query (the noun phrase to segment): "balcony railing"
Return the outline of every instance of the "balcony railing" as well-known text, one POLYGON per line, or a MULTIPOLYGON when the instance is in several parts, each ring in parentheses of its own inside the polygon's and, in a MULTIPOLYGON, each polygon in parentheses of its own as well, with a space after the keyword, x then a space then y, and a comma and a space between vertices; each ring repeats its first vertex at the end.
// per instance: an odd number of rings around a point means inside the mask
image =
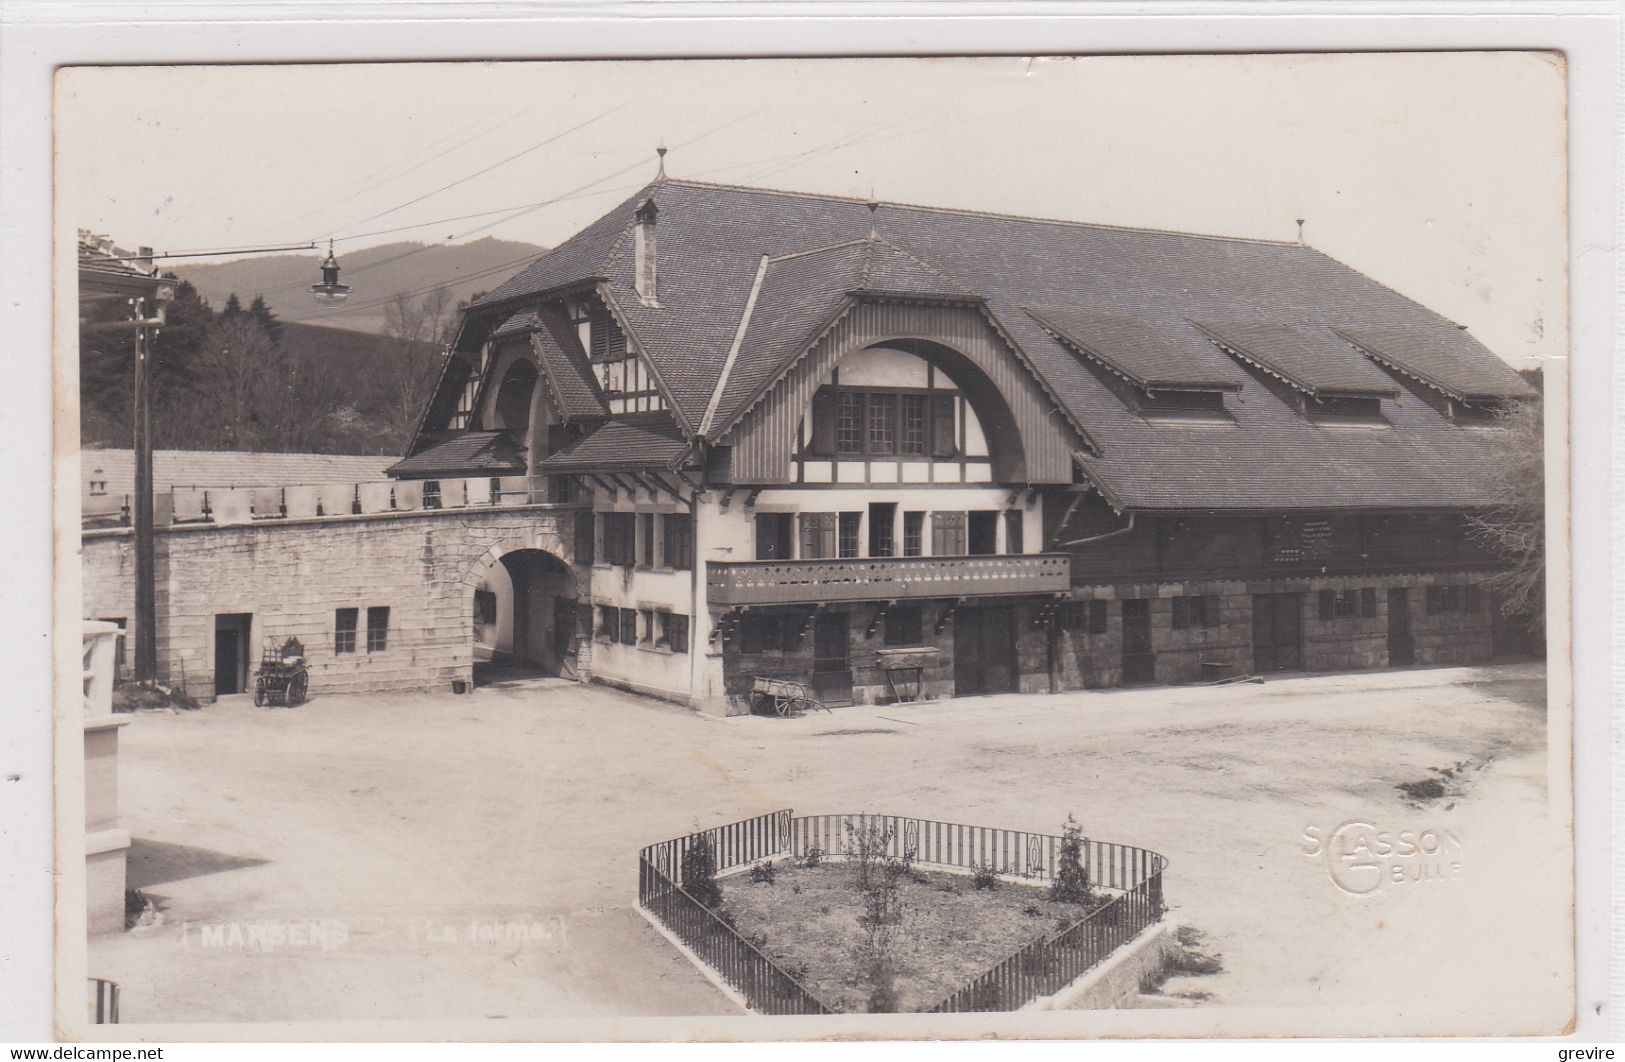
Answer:
POLYGON ((716 606, 1016 595, 1063 592, 1070 588, 1070 556, 1065 554, 1040 554, 727 562, 706 562, 708 601, 716 606))

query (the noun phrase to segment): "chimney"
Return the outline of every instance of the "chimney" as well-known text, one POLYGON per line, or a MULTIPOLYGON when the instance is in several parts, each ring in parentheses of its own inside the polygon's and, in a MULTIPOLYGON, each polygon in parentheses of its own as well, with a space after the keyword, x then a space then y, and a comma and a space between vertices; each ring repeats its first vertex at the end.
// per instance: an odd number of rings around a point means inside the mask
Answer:
POLYGON ((646 305, 657 306, 656 222, 658 210, 653 198, 649 198, 637 209, 635 233, 635 289, 640 300, 646 305))

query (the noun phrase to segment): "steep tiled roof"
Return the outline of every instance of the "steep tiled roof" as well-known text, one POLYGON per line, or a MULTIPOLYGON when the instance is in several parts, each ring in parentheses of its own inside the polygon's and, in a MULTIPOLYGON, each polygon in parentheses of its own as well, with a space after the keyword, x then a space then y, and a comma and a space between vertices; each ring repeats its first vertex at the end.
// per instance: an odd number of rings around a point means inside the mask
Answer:
POLYGON ((387 471, 393 476, 410 479, 445 477, 524 474, 527 465, 520 448, 507 431, 469 431, 454 435, 391 466, 387 471))
POLYGON ((1442 317, 1312 248, 1290 243, 1223 238, 889 204, 872 213, 861 200, 662 180, 640 191, 480 302, 494 313, 511 313, 520 297, 600 277, 690 425, 701 423, 733 345, 763 257, 786 259, 772 297, 755 308, 775 325, 749 323, 719 405, 747 397, 784 364, 802 326, 810 333, 861 264, 833 247, 863 240, 873 226, 889 245, 933 277, 933 286, 979 295, 1070 415, 1101 448, 1088 474, 1125 506, 1241 507, 1296 503, 1309 496, 1340 505, 1457 507, 1487 500, 1482 429, 1454 425, 1408 391, 1382 403, 1387 427, 1352 427, 1310 422, 1281 400, 1258 374, 1221 356, 1192 322, 1229 326, 1232 341, 1261 348, 1249 352, 1311 389, 1393 392, 1394 381, 1336 335, 1406 333, 1416 345, 1446 349, 1495 375, 1494 355, 1442 317), (1073 350, 1025 309, 1049 308, 1130 321, 1141 336, 1242 386, 1225 400, 1233 424, 1150 423, 1121 400, 1073 350), (659 305, 646 305, 634 293, 632 241, 626 238, 637 204, 652 195, 658 203, 659 305), (790 290, 794 258, 809 248, 829 248, 808 293, 790 290), (1282 348, 1280 327, 1309 338, 1282 348), (1263 336, 1236 328, 1237 322, 1269 329, 1263 336))
POLYGON ((548 382, 567 420, 601 417, 607 412, 602 393, 575 331, 561 313, 547 308, 537 315, 537 325, 531 333, 533 348, 543 364, 548 382))
POLYGON ((1477 344, 1462 335, 1451 343, 1436 335, 1406 330, 1378 328, 1338 329, 1339 334, 1376 360, 1453 398, 1511 398, 1532 396, 1535 392, 1510 367, 1497 359, 1484 359, 1475 348, 1477 344))
POLYGON ((541 468, 548 474, 561 474, 596 469, 673 467, 687 445, 681 432, 668 417, 655 420, 612 420, 581 440, 544 459, 541 468))
MULTIPOLYGON (((291 486, 382 481, 387 478, 385 470, 396 459, 391 456, 374 456, 261 452, 156 450, 153 463, 154 489, 161 493, 177 487, 221 488, 291 486)), ((119 497, 134 491, 134 452, 126 449, 86 449, 81 452, 81 475, 84 493, 89 493, 92 483, 105 483, 106 494, 119 497)))
POLYGON ((1028 312, 1053 334, 1141 388, 1171 387, 1239 389, 1240 383, 1236 369, 1225 364, 1223 358, 1199 344, 1170 342, 1166 334, 1134 318, 1115 315, 1085 313, 1066 309, 1028 308, 1028 312))

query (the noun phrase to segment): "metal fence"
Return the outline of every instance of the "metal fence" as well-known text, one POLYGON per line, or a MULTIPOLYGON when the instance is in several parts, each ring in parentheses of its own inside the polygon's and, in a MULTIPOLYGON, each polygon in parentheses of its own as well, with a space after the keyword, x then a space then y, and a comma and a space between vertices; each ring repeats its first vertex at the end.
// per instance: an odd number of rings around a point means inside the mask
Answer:
MULTIPOLYGON (((803 859, 814 849, 836 859, 854 850, 859 834, 885 835, 890 856, 907 856, 915 863, 968 870, 983 869, 1040 883, 1056 879, 1063 839, 1059 836, 887 815, 853 814, 796 817, 787 809, 649 846, 640 855, 639 902, 746 997, 753 1009, 772 1014, 829 1013, 833 1010, 680 887, 683 857, 703 835, 711 841, 718 873, 781 856, 803 859)), ((1091 885, 1119 894, 1063 930, 1027 944, 929 1009, 934 1012, 1009 1011, 1060 989, 1102 961, 1161 917, 1163 910, 1162 874, 1167 862, 1162 855, 1139 847, 1085 840, 1079 855, 1091 885)))
POLYGON ((693 898, 680 884, 684 856, 703 838, 710 840, 718 873, 788 853, 792 811, 787 809, 645 847, 640 855, 639 903, 745 997, 752 1010, 773 1015, 831 1013, 831 1009, 708 908, 693 898))

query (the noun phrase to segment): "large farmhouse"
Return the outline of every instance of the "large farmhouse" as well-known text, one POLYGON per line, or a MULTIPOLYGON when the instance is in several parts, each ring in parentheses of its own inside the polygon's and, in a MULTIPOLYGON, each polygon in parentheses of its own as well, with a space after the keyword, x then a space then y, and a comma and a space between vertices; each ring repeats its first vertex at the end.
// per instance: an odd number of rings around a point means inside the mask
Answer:
MULTIPOLYGON (((1473 662, 1490 658, 1504 641, 1500 613, 1482 586, 1498 562, 1474 548, 1466 518, 1490 503, 1488 428, 1498 408, 1534 397, 1522 379, 1459 326, 1303 244, 1212 237, 658 179, 469 307, 410 451, 379 483, 173 498, 174 524, 160 531, 160 641, 168 668, 202 694, 241 687, 246 673, 217 682, 214 630, 249 645, 298 636, 310 657, 312 692, 468 684, 479 660, 613 684, 720 712, 742 712, 758 678, 806 681, 826 703, 1194 681, 1247 673, 1473 662)), ((123 530, 86 532, 87 595, 116 584, 123 530)))
POLYGON ((1521 378, 1458 326, 1307 246, 908 206, 660 179, 472 305, 412 450, 391 474, 429 482, 473 474, 527 476, 534 495, 581 505, 573 569, 546 554, 514 559, 516 660, 686 701, 738 704, 758 676, 802 678, 828 702, 893 697, 899 673, 931 695, 1043 691, 1262 672, 1474 661, 1491 656, 1496 615, 1479 584, 1494 564, 1468 541, 1464 515, 1489 503, 1483 430, 1501 403, 1532 397, 1521 378))

